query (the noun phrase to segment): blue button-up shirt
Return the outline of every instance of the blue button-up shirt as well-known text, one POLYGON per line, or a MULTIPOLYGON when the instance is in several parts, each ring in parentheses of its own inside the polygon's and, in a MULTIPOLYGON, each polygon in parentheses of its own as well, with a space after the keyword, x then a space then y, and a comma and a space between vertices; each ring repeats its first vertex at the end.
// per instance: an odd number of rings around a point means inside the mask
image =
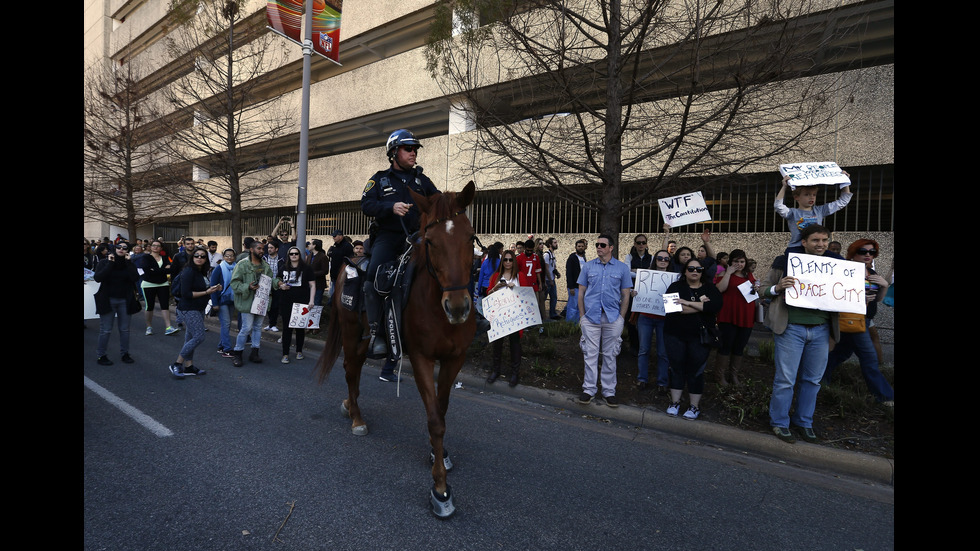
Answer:
POLYGON ((583 313, 591 323, 597 324, 601 323, 602 313, 606 313, 607 319, 614 320, 618 318, 622 299, 622 290, 633 288, 630 269, 628 265, 612 257, 608 263, 603 264, 598 257, 585 263, 577 281, 579 285, 586 287, 583 297, 585 311, 583 313))

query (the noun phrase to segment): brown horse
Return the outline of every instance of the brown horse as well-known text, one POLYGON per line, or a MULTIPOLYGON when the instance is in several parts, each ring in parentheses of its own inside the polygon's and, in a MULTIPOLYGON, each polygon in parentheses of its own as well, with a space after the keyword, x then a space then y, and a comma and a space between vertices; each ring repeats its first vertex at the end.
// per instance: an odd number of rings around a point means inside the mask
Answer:
MULTIPOLYGON (((439 518, 448 518, 455 511, 449 486, 446 480, 448 457, 444 452, 445 416, 448 408, 450 392, 476 331, 473 300, 469 292, 475 236, 473 228, 464 211, 475 195, 475 185, 471 180, 460 193, 440 193, 425 197, 412 192, 413 203, 421 210, 421 230, 411 255, 414 267, 413 283, 403 315, 404 351, 410 359, 416 384, 425 407, 433 460, 432 475, 434 482, 430 497, 433 511, 439 518), (436 359, 440 363, 438 391, 435 384, 434 366, 436 359)), ((317 362, 320 383, 327 378, 343 347, 348 397, 342 403, 342 409, 352 420, 352 434, 364 436, 368 432, 358 404, 360 374, 367 354, 367 340, 363 339, 367 325, 366 315, 349 311, 339 305, 346 274, 342 271, 334 293, 332 313, 324 350, 317 362)))

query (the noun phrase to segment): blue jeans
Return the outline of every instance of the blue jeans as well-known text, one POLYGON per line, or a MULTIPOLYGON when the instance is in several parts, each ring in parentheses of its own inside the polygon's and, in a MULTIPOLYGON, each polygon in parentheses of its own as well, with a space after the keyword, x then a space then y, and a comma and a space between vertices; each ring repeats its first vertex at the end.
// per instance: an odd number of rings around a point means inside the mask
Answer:
POLYGON ((649 368, 649 358, 651 347, 651 341, 654 331, 656 331, 657 361, 657 385, 665 387, 668 385, 668 376, 669 362, 666 351, 666 346, 663 333, 664 319, 658 319, 640 315, 637 320, 637 327, 639 339, 638 354, 638 382, 649 382, 648 372, 649 368))
POLYGON ((860 364, 861 372, 871 394, 880 402, 894 400, 894 390, 880 371, 878 357, 867 329, 860 333, 840 333, 841 340, 829 354, 823 379, 828 380, 835 369, 853 354, 857 354, 860 364))
POLYGON ((99 337, 97 347, 97 357, 106 356, 108 343, 114 323, 114 319, 118 316, 119 322, 120 354, 127 354, 129 349, 130 325, 131 315, 127 313, 127 299, 123 298, 109 298, 110 312, 106 313, 100 315, 100 324, 99 337))
POLYGON ((238 334, 234 350, 241 351, 245 349, 245 342, 251 331, 251 347, 256 349, 260 348, 262 326, 261 323, 265 316, 260 316, 246 312, 241 312, 241 327, 238 334))
POLYGON ((782 334, 774 334, 775 350, 775 373, 770 408, 770 425, 788 429, 791 419, 794 425, 805 428, 811 428, 820 383, 827 365, 830 331, 829 323, 811 327, 795 324, 789 324, 782 334), (789 413, 793 402, 794 386, 798 381, 798 393, 795 409, 791 418, 789 413))
MULTIPOLYGON (((219 319, 220 323, 219 348, 223 350, 231 350, 232 346, 230 338, 230 329, 234 308, 234 304, 224 304, 219 306, 219 319)), ((241 327, 241 323, 239 320, 239 327, 241 327)))
POLYGON ((569 322, 578 323, 580 315, 577 304, 577 288, 568 288, 568 299, 566 309, 565 321, 569 322))
POLYGON ((553 281, 546 282, 545 288, 546 292, 549 302, 549 317, 555 317, 557 314, 556 310, 557 302, 557 289, 554 279, 553 281))
POLYGON ((194 350, 205 340, 206 332, 203 311, 191 310, 183 311, 183 317, 185 325, 185 339, 179 355, 184 361, 193 360, 194 350))

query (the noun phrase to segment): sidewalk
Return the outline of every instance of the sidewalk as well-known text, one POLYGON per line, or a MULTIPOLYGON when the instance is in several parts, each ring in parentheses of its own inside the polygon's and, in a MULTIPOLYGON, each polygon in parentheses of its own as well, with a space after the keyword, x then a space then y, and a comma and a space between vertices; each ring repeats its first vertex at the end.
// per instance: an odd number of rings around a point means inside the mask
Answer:
MULTIPOLYGON (((598 400, 589 405, 580 405, 572 394, 522 385, 511 387, 503 383, 487 384, 484 378, 471 375, 465 366, 456 379, 464 390, 505 395, 566 410, 585 416, 599 417, 689 438, 705 445, 727 450, 744 452, 831 474, 857 478, 884 485, 894 486, 894 460, 798 441, 794 444, 784 443, 768 433, 759 433, 701 420, 693 421, 670 417, 657 409, 625 405, 611 409, 598 400)), ((269 359, 281 357, 281 345, 276 342, 282 333, 262 331, 262 350, 275 350, 269 359)), ((323 350, 323 341, 317 338, 307 338, 303 346, 308 358, 316 359, 323 350)), ((766 329, 758 324, 749 346, 757 348, 759 340, 770 338, 766 329)), ((379 360, 367 360, 364 369, 369 374, 379 373, 383 362, 379 360)), ((219 326, 218 318, 205 318, 209 331, 217 331, 219 326)), ((411 366, 402 371, 402 385, 411 380, 411 366)), ((415 394, 414 384, 410 383, 401 390, 410 398, 415 394)), ((893 347, 888 344, 889 353, 893 347)))

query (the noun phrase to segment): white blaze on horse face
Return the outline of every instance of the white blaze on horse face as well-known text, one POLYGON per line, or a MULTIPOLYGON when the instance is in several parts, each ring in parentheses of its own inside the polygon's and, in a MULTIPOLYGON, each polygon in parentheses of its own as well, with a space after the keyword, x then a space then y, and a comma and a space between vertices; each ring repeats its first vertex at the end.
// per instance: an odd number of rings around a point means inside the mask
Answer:
POLYGON ((446 222, 445 229, 447 234, 451 235, 454 225, 452 221, 453 220, 450 220, 446 222))

